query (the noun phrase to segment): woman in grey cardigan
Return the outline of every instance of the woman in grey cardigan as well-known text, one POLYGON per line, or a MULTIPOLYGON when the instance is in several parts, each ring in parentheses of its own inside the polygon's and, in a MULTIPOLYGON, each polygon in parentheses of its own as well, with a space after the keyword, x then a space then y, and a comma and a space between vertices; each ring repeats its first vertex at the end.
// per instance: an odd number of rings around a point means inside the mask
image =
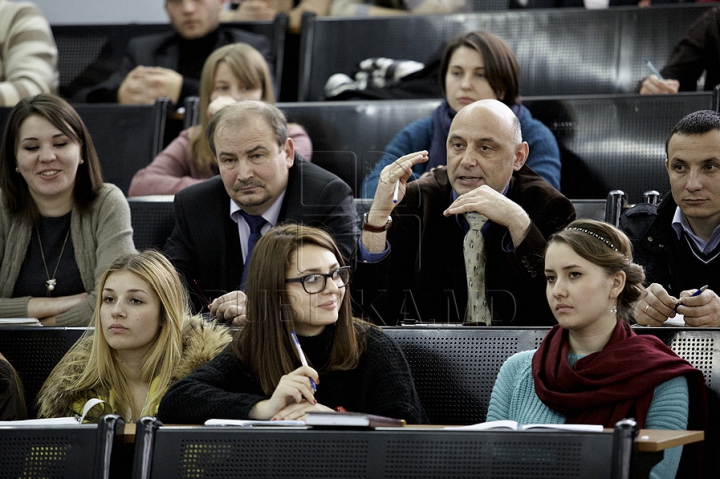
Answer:
POLYGON ((129 207, 121 191, 115 186, 103 183, 99 161, 88 131, 76 111, 64 100, 52 94, 41 94, 19 102, 10 113, 5 129, 0 157, 0 317, 37 317, 46 326, 85 326, 90 322, 94 308, 96 282, 110 263, 123 254, 134 251, 129 207))

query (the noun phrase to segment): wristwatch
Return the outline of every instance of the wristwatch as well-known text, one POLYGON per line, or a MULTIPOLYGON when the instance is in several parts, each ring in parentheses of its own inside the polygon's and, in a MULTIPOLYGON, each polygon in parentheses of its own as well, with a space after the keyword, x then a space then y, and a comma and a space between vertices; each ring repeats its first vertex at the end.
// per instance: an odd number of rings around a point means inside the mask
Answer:
POLYGON ((365 231, 376 233, 387 231, 390 227, 392 223, 392 218, 388 215, 386 224, 382 226, 375 226, 368 223, 368 213, 364 213, 363 218, 363 225, 362 229, 365 231))

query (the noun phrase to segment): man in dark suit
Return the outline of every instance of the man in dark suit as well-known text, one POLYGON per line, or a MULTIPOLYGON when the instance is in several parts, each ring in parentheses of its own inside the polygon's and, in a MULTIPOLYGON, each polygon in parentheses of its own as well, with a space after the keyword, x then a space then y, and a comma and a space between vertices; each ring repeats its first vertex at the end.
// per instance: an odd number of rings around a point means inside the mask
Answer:
POLYGON ((418 181, 405 184, 414 164, 427 160, 427 152, 411 153, 384 168, 370 211, 365 219, 353 283, 356 301, 362 304, 365 313, 378 323, 393 324, 404 319, 412 319, 427 323, 463 322, 470 324, 511 325, 549 325, 555 322, 546 300, 543 257, 547 238, 575 218, 572 203, 525 165, 529 149, 522 140, 518 119, 508 107, 495 100, 481 100, 463 108, 453 120, 447 140, 447 167, 439 168, 418 181), (483 238, 484 274, 474 267, 467 273, 464 249, 470 218, 484 215, 488 220, 478 232, 483 238), (486 295, 480 306, 488 313, 483 315, 469 311, 468 290, 472 287, 486 295), (396 190, 399 204, 392 201, 396 190))
POLYGON ((100 102, 117 102, 123 104, 149 104, 161 97, 168 97, 177 105, 188 96, 198 96, 200 76, 205 60, 215 49, 230 44, 240 42, 248 43, 259 51, 267 61, 272 72, 274 63, 269 40, 263 36, 240 30, 220 26, 220 15, 226 0, 165 0, 165 7, 175 32, 143 36, 130 40, 120 67, 108 78, 99 84, 78 93, 75 97, 75 101, 100 102))
POLYGON ((345 257, 350 257, 359 236, 358 219, 350 187, 335 175, 295 155, 292 140, 288 137, 285 116, 275 106, 261 102, 245 101, 224 107, 211 118, 207 132, 212 152, 218 162, 220 176, 186 188, 175 196, 175 227, 164 249, 195 294, 193 301, 198 311, 203 304, 200 289, 207 295, 218 296, 210 309, 213 315, 238 322, 244 314, 245 295, 240 291, 249 249, 253 241, 253 223, 259 221, 256 234, 263 234, 280 222, 294 222, 323 228, 331 233, 345 257))

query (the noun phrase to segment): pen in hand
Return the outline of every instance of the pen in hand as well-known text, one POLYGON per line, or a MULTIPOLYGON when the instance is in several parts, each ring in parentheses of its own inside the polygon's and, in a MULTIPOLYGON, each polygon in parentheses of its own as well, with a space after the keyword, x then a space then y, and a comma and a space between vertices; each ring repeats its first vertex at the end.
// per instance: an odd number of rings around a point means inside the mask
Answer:
MULTIPOLYGON (((699 295, 703 292, 708 288, 708 285, 704 285, 692 294, 691 297, 695 297, 699 295)), ((679 312, 677 310, 679 306, 684 305, 681 301, 678 301, 673 308, 675 313, 679 312)))
POLYGON ((393 203, 397 203, 398 201, 399 190, 400 180, 397 180, 396 183, 394 190, 393 201, 393 203))
POLYGON ((656 76, 659 80, 664 81, 663 77, 654 65, 649 59, 646 59, 645 61, 648 67, 652 74, 656 75, 656 76))
MULTIPOLYGON (((295 347, 298 353, 299 358, 303 366, 308 366, 308 364, 296 334, 295 331, 291 331, 291 336, 295 347)), ((313 379, 309 378, 311 386, 313 391, 317 391, 317 387, 313 379)))

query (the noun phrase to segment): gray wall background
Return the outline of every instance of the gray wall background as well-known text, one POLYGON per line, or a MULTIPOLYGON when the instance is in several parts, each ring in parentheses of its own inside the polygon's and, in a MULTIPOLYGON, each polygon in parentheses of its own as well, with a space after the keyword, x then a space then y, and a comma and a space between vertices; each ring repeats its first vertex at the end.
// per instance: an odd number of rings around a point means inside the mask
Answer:
POLYGON ((164 8, 164 0, 30 0, 39 6, 50 23, 54 25, 67 24, 92 24, 115 23, 164 23, 168 21, 164 8))

